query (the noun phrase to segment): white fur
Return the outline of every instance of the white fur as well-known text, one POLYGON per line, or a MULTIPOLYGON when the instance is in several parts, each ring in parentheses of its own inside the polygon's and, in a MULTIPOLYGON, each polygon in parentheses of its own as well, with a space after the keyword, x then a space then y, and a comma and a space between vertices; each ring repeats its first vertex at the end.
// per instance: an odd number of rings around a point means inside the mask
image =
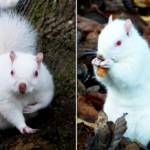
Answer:
POLYGON ((124 20, 116 20, 111 23, 107 25, 101 33, 98 40, 98 54, 103 55, 106 60, 99 65, 107 69, 107 75, 102 78, 98 76, 95 71, 96 79, 101 82, 107 87, 108 93, 104 107, 104 111, 108 114, 108 119, 115 122, 117 118, 119 118, 124 113, 128 113, 127 118, 126 116, 127 124, 128 128, 125 134, 125 136, 132 139, 136 139, 146 146, 150 138, 150 124, 149 126, 150 120, 150 53, 148 45, 146 41, 141 37, 133 25, 130 32, 130 36, 127 35, 126 31, 124 26, 125 22, 124 20), (123 43, 119 46, 116 46, 116 41, 120 41, 123 43))
POLYGON ((14 12, 8 11, 10 12, 0 12, 0 49, 0 54, 1 54, 12 51, 16 51, 28 53, 34 53, 37 45, 37 32, 33 30, 33 28, 27 20, 21 16, 20 16, 14 12))
POLYGON ((6 9, 15 7, 19 1, 20 0, 0 0, 0 8, 2 9, 6 9))
POLYGON ((0 129, 8 128, 14 126, 22 133, 33 133, 36 131, 26 126, 25 118, 29 118, 34 116, 39 109, 42 109, 48 106, 52 99, 54 91, 54 86, 53 82, 52 77, 45 65, 42 63, 38 64, 36 60, 36 56, 34 54, 37 44, 37 34, 32 28, 30 24, 24 19, 16 14, 12 13, 7 13, 3 12, 0 16, 0 75, 0 129), (25 94, 21 94, 18 89, 18 87, 21 82, 25 83, 27 85, 25 94), (12 64, 10 57, 10 51, 14 51, 17 57, 12 64), (34 77, 35 71, 38 71, 38 77, 34 77), (12 69, 14 73, 12 77, 11 73, 12 69))

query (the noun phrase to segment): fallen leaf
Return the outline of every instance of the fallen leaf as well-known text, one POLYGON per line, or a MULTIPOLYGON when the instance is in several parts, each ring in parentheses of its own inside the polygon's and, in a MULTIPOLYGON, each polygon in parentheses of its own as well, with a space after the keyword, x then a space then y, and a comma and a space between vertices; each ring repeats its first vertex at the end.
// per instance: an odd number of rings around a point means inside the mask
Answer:
POLYGON ((140 150, 139 146, 135 143, 133 143, 131 144, 126 146, 125 150, 140 150))
POLYGON ((96 134, 101 132, 102 129, 103 131, 103 129, 106 124, 108 120, 108 117, 106 113, 102 110, 99 112, 98 118, 95 123, 95 128, 94 126, 95 132, 96 134))
POLYGON ((92 86, 88 88, 87 89, 87 93, 96 92, 98 92, 100 88, 100 86, 98 85, 94 85, 96 86, 92 86))
POLYGON ((115 127, 112 140, 111 145, 109 149, 110 150, 114 150, 117 146, 119 142, 120 142, 123 137, 123 135, 127 129, 127 123, 125 119, 125 116, 128 114, 124 114, 123 116, 117 119, 115 123, 115 127))
POLYGON ((100 25, 98 27, 97 25, 94 29, 94 31, 89 33, 86 37, 86 41, 89 41, 89 43, 97 44, 98 40, 98 37, 104 27, 105 26, 100 25))
POLYGON ((150 140, 147 147, 149 150, 150 148, 150 140))
POLYGON ((86 98, 82 96, 79 95, 77 101, 77 111, 78 117, 86 121, 91 123, 95 123, 95 119, 96 121, 98 117, 98 111, 97 111, 89 100, 86 100, 86 98))
POLYGON ((77 123, 84 123, 86 125, 90 127, 94 127, 95 125, 95 123, 90 123, 81 119, 77 117, 77 123))
POLYGON ((98 22, 88 18, 82 17, 78 15, 77 16, 77 20, 78 24, 77 25, 78 29, 82 31, 91 32, 95 30, 95 28, 97 28, 98 27, 103 29, 105 27, 99 23, 98 22))
POLYGON ((114 12, 118 11, 119 10, 125 10, 124 5, 122 2, 122 0, 112 0, 114 1, 110 0, 105 0, 105 4, 106 6, 105 11, 114 12))
POLYGON ((94 32, 90 32, 86 37, 86 40, 90 43, 97 44, 98 40, 98 34, 94 32))
POLYGON ((142 19, 149 24, 150 24, 150 16, 141 16, 142 19))
POLYGON ((107 123, 109 129, 112 134, 114 134, 115 130, 115 126, 114 122, 110 121, 107 123))
POLYGON ((148 149, 137 140, 131 140, 132 143, 136 143, 140 149, 141 150, 146 150, 148 149))
POLYGON ((90 137, 86 142, 86 144, 89 146, 85 147, 88 149, 86 150, 100 150, 100 139, 99 135, 96 134, 94 137, 90 137))
POLYGON ((135 9, 134 5, 135 7, 135 5, 133 0, 122 0, 123 3, 125 8, 130 11, 134 11, 135 9))
POLYGON ((137 6, 142 8, 146 8, 146 7, 150 6, 150 2, 147 0, 134 0, 134 2, 136 5, 137 6))
POLYGON ((84 144, 89 138, 89 135, 86 133, 82 131, 78 131, 77 134, 77 142, 78 150, 82 149, 81 148, 84 144))
POLYGON ((120 144, 124 146, 125 147, 130 144, 131 144, 131 142, 129 138, 127 138, 123 137, 120 142, 120 144))
POLYGON ((101 111, 103 108, 104 103, 106 98, 106 94, 102 94, 96 91, 94 92, 87 93, 85 96, 87 100, 88 98, 89 102, 90 100, 92 104, 96 109, 96 110, 101 111))

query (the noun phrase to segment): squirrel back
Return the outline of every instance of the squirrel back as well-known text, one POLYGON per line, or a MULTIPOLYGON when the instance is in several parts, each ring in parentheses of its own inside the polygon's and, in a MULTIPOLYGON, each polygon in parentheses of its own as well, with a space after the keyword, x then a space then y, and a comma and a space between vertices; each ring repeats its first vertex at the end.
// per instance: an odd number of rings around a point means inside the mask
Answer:
POLYGON ((0 54, 6 53, 12 51, 28 53, 34 53, 37 46, 37 33, 33 28, 29 22, 23 17, 19 15, 15 12, 9 11, 4 11, 0 12, 0 50, 0 54))

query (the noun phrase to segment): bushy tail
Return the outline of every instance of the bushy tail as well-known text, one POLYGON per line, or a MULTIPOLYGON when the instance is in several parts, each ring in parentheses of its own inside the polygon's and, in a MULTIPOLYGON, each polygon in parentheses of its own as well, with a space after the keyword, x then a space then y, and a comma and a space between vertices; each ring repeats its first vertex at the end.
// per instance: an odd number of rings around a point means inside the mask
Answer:
POLYGON ((28 53, 34 53, 37 45, 37 33, 33 28, 29 22, 24 18, 16 13, 11 11, 7 12, 2 11, 1 13, 0 11, 0 54, 1 54, 12 51, 16 51, 28 53))
POLYGON ((0 8, 3 9, 7 9, 15 7, 19 1, 20 0, 0 0, 0 8))

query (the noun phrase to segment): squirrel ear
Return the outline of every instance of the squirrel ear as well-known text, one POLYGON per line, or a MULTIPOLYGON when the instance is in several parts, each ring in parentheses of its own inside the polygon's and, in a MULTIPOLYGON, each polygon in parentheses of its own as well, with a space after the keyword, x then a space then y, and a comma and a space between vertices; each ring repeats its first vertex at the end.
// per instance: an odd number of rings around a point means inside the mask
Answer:
POLYGON ((112 15, 111 14, 108 21, 108 25, 109 24, 114 21, 113 20, 112 15))
POLYGON ((43 59, 43 53, 39 53, 36 57, 36 60, 39 65, 42 61, 43 59))
POLYGON ((125 23, 125 29, 127 33, 128 37, 130 34, 130 32, 132 27, 132 23, 130 19, 127 19, 125 23))
POLYGON ((14 51, 11 51, 10 54, 10 58, 13 64, 14 61, 17 57, 14 51))

